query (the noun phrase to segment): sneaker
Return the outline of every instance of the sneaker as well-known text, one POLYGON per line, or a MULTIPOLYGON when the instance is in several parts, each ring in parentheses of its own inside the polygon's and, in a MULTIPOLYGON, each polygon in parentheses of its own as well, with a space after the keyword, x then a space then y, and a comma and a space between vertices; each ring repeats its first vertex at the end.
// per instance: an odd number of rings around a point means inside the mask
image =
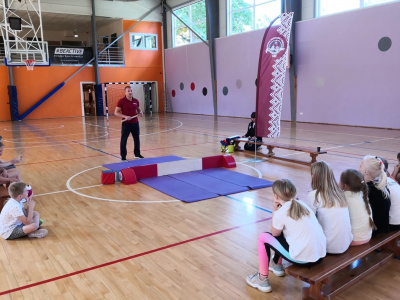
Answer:
POLYGON ((140 159, 144 158, 140 153, 139 155, 135 155, 135 158, 139 158, 140 159))
POLYGON ((285 276, 285 272, 282 264, 275 264, 271 259, 269 266, 269 270, 273 272, 276 276, 282 277, 285 276))
POLYGON ((255 274, 247 276, 246 279, 247 284, 263 292, 271 292, 272 290, 271 286, 270 285, 269 280, 267 277, 265 280, 261 280, 259 277, 259 272, 256 272, 255 274))
POLYGON ((43 238, 48 235, 48 231, 45 229, 39 229, 33 232, 28 234, 28 237, 31 238, 43 238))
POLYGON ((126 159, 121 159, 121 162, 128 162, 128 160, 126 159))

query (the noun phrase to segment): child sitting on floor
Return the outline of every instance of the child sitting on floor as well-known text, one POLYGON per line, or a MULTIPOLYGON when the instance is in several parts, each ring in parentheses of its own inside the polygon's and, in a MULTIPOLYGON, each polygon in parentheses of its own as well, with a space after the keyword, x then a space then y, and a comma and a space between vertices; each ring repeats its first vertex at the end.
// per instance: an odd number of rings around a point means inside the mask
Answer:
POLYGON ((35 203, 32 199, 33 195, 28 196, 28 189, 26 184, 22 182, 15 182, 10 184, 9 189, 9 193, 11 197, 4 206, 0 214, 0 233, 1 237, 7 240, 15 239, 26 236, 33 238, 44 238, 49 232, 45 229, 39 229, 39 224, 40 220, 39 213, 33 210, 35 203), (22 201, 26 198, 27 205, 27 209, 25 209, 22 201))
POLYGON ((271 287, 268 280, 269 270, 278 276, 284 276, 285 272, 282 263, 282 257, 295 264, 299 264, 305 266, 311 266, 321 261, 326 254, 326 239, 322 229, 311 209, 303 202, 295 199, 297 191, 295 187, 291 181, 287 179, 282 179, 274 182, 272 186, 273 194, 273 212, 271 224, 271 233, 261 233, 258 240, 259 270, 255 274, 247 276, 246 280, 247 284, 264 292, 271 292, 271 287), (275 253, 272 262, 270 250, 273 249, 275 253))

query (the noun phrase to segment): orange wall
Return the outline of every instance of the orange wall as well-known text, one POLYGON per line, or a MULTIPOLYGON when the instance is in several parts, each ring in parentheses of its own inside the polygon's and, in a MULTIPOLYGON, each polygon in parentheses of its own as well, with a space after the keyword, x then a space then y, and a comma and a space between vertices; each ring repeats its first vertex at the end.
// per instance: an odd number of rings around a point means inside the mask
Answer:
MULTIPOLYGON (((123 38, 124 42, 125 62, 126 68, 130 71, 121 73, 121 77, 128 78, 124 81, 158 81, 158 90, 159 110, 163 112, 163 89, 164 85, 163 78, 163 67, 162 54, 163 50, 162 37, 162 32, 161 23, 155 22, 148 22, 142 21, 130 31, 130 32, 158 34, 158 51, 140 50, 130 50, 129 32, 123 38)), ((125 31, 138 22, 123 20, 123 31, 125 31)))
MULTIPOLYGON (((111 82, 146 81, 158 81, 158 86, 159 110, 163 112, 163 76, 161 23, 155 22, 142 22, 134 28, 131 32, 150 33, 158 34, 159 51, 131 50, 129 44, 129 32, 124 37, 125 67, 99 67, 100 83, 111 82)), ((79 67, 67 66, 52 66, 48 67, 35 67, 33 71, 27 71, 25 67, 13 67, 14 84, 17 88, 19 111, 20 115, 24 113, 40 100, 49 92, 58 85, 63 82, 76 71, 80 68, 79 67)), ((25 118, 28 119, 33 119, 82 116, 81 90, 81 82, 95 82, 93 67, 86 67, 69 81, 56 93, 25 118)), ((7 67, 0 65, 0 121, 10 120, 7 86, 9 84, 7 67)), ((123 21, 124 31, 134 24, 134 21, 123 21)))

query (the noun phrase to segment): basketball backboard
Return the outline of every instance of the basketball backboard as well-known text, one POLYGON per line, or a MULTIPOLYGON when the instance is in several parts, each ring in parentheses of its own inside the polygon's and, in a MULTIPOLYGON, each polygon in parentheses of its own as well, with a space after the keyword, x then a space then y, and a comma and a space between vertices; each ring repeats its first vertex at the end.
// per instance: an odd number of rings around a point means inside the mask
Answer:
POLYGON ((4 40, 5 60, 5 64, 9 66, 25 66, 25 60, 34 60, 36 66, 49 66, 48 43, 44 41, 43 34, 41 12, 40 0, 1 0, 0 8, 2 11, 0 18, 0 29, 4 40))

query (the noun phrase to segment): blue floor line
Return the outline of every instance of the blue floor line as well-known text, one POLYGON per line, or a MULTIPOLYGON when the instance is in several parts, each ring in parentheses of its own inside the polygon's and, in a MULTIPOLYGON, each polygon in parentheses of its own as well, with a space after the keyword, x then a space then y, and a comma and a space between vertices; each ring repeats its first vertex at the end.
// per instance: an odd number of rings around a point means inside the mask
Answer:
POLYGON ((115 157, 119 159, 120 157, 106 152, 100 149, 95 148, 81 143, 74 141, 73 142, 75 143, 83 146, 88 148, 99 152, 110 156, 115 157))
POLYGON ((249 205, 253 207, 261 210, 272 214, 272 211, 266 209, 258 206, 256 205, 250 204, 243 201, 239 199, 237 199, 231 196, 226 195, 224 196, 235 201, 243 203, 247 205, 249 205))

